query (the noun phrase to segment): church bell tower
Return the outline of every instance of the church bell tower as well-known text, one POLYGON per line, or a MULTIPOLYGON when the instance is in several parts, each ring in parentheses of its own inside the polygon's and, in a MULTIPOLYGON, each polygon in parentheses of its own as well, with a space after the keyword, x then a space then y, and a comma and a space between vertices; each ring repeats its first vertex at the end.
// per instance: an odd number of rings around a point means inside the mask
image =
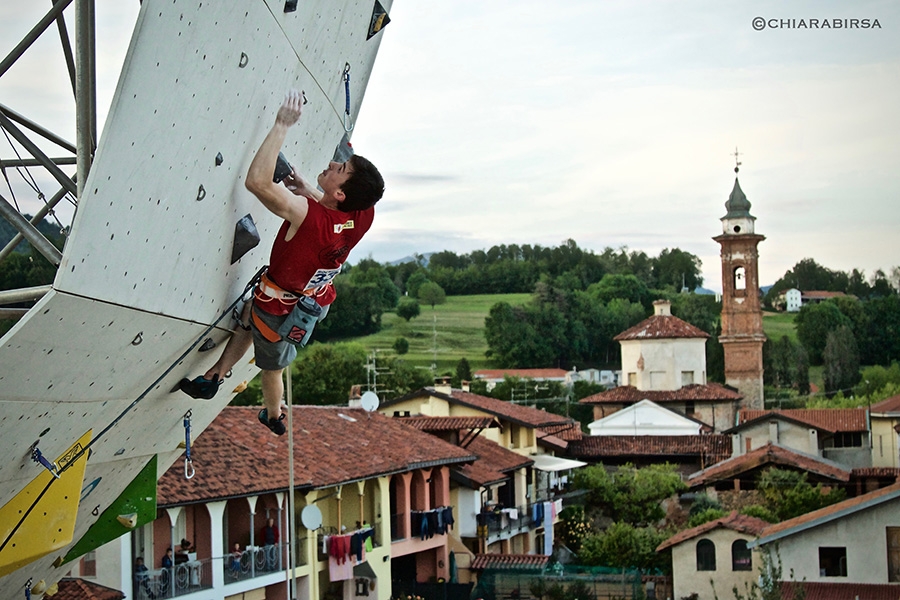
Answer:
POLYGON ((713 239, 721 245, 722 277, 723 286, 720 342, 723 346, 726 384, 739 390, 743 397, 741 408, 764 409, 762 348, 767 336, 763 332, 759 290, 758 267, 758 244, 766 238, 755 233, 755 218, 750 213, 750 203, 741 189, 737 176, 740 163, 736 163, 734 188, 725 204, 727 214, 721 218, 723 233, 713 239))

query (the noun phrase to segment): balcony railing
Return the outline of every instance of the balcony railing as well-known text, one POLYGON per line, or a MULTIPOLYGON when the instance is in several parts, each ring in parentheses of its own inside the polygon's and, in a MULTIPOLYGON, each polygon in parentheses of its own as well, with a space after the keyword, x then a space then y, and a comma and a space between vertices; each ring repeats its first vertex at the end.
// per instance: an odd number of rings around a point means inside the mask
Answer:
POLYGON ((134 597, 138 600, 144 600, 172 598, 212 588, 212 569, 223 569, 226 584, 266 575, 282 570, 284 566, 283 544, 267 546, 247 547, 239 556, 230 554, 225 556, 179 563, 170 568, 163 568, 149 571, 134 580, 134 597))
POLYGON ((527 531, 543 525, 546 520, 546 514, 541 523, 537 523, 534 519, 533 511, 534 503, 522 506, 511 508, 493 506, 490 510, 486 510, 477 516, 478 530, 478 536, 482 538, 495 538, 527 531))
POLYGON ((223 557, 223 566, 226 583, 236 582, 277 571, 283 570, 283 544, 248 547, 239 555, 234 554, 223 557))

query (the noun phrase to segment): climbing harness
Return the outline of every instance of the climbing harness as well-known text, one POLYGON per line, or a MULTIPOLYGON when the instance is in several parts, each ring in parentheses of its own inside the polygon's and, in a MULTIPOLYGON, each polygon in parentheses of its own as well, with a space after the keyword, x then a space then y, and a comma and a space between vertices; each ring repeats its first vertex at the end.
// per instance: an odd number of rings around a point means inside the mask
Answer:
POLYGON ((351 123, 350 106, 350 65, 348 61, 345 65, 343 73, 343 79, 345 87, 345 111, 343 120, 344 122, 344 131, 349 132, 353 130, 353 124, 351 123))
POLYGON ((53 475, 55 479, 59 479, 59 473, 56 466, 45 458, 37 446, 33 446, 31 453, 31 457, 34 462, 38 463, 44 467, 53 475))
POLYGON ((192 414, 191 410, 188 410, 183 419, 183 423, 185 430, 185 456, 184 469, 185 477, 188 481, 193 478, 195 474, 195 471, 192 464, 191 453, 191 418, 192 414))

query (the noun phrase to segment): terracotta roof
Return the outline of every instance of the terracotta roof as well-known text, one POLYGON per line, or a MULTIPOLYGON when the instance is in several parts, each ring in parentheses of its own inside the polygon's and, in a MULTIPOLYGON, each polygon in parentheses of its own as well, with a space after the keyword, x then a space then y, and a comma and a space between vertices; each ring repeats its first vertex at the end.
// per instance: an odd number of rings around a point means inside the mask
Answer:
POLYGON ((546 555, 534 554, 476 554, 470 566, 471 570, 498 569, 542 569, 548 564, 550 557, 546 555))
POLYGON ((684 386, 677 390, 639 390, 633 386, 620 386, 580 399, 580 403, 591 404, 636 402, 647 399, 656 403, 683 401, 737 401, 743 397, 738 392, 716 383, 709 383, 705 384, 692 384, 684 386))
MULTIPOLYGON (((443 441, 379 413, 341 407, 293 406, 295 485, 301 488, 316 488, 436 465, 455 464, 476 459, 474 453, 443 441)), ((183 460, 179 460, 158 480, 158 505, 164 506, 249 495, 288 488, 288 436, 275 437, 256 420, 259 407, 226 407, 192 445, 192 459, 196 474, 192 480, 184 479, 183 460)))
POLYGON ((578 422, 573 422, 540 427, 541 431, 554 436, 565 441, 569 442, 581 440, 584 434, 582 433, 580 425, 578 422))
POLYGON ((731 457, 732 445, 731 436, 715 434, 706 435, 626 436, 585 436, 581 441, 570 443, 568 454, 581 459, 591 458, 641 456, 708 456, 713 463, 731 457))
POLYGON ((824 478, 836 481, 847 482, 850 478, 850 470, 846 469, 831 461, 796 452, 775 444, 770 443, 742 455, 736 456, 691 475, 686 483, 693 488, 709 484, 714 482, 733 478, 743 473, 771 464, 786 466, 806 471, 824 478))
POLYGON ((758 545, 765 544, 843 517, 878 504, 900 498, 900 484, 895 484, 867 494, 860 495, 843 501, 767 527, 759 535, 758 545))
POLYGON ((798 593, 802 593, 805 600, 896 600, 900 594, 900 585, 896 584, 833 583, 827 582, 795 582, 785 581, 781 582, 782 598, 799 598, 798 593), (798 588, 802 588, 804 592, 800 592, 798 588))
POLYGON ((651 339, 692 338, 710 338, 709 334, 679 318, 671 315, 653 315, 634 326, 617 335, 612 339, 619 341, 651 339))
POLYGON ((832 433, 839 432, 864 432, 868 430, 868 425, 866 417, 866 409, 861 408, 853 409, 796 409, 774 410, 761 410, 741 409, 738 414, 738 423, 742 424, 774 415, 782 415, 788 418, 832 433))
POLYGON ((413 427, 421 431, 431 432, 434 431, 457 431, 465 429, 494 428, 502 427, 496 418, 487 416, 483 417, 447 417, 417 416, 415 417, 395 417, 405 424, 413 427))
POLYGON ((657 552, 704 534, 708 532, 721 527, 756 537, 769 523, 760 519, 740 514, 736 511, 732 511, 729 515, 680 532, 669 538, 657 547, 657 552))
POLYGON ((532 465, 534 461, 527 457, 507 449, 481 436, 476 436, 466 448, 468 452, 477 456, 477 460, 469 464, 456 465, 451 472, 455 479, 461 480, 466 484, 476 488, 508 479, 510 472, 532 465))
POLYGON ((884 478, 892 477, 900 480, 900 468, 888 467, 858 467, 852 469, 851 474, 852 478, 867 478, 869 477, 884 478))
POLYGON ((801 299, 828 299, 838 297, 843 297, 847 295, 843 292, 827 291, 801 291, 801 299))
POLYGON ((473 373, 473 376, 478 379, 502 379, 506 376, 527 379, 552 379, 565 378, 567 374, 566 370, 555 368, 536 368, 534 369, 510 369, 488 370, 480 370, 473 373))
POLYGON ((570 443, 556 436, 547 433, 541 430, 536 430, 536 440, 538 445, 547 448, 549 448, 563 454, 567 451, 569 444, 570 443))
POLYGON ((438 391, 433 387, 427 387, 397 398, 388 400, 381 403, 381 407, 385 408, 397 403, 423 396, 430 396, 442 399, 451 403, 478 409, 486 413, 498 416, 502 419, 532 427, 540 427, 552 425, 575 423, 575 420, 534 408, 454 389, 448 394, 438 391))
POLYGON ((896 413, 900 412, 900 394, 899 394, 881 401, 875 404, 871 405, 870 409, 872 414, 879 413, 896 413))
POLYGON ((53 596, 53 600, 121 600, 125 598, 125 594, 117 590, 78 578, 64 578, 58 582, 58 592, 53 596))

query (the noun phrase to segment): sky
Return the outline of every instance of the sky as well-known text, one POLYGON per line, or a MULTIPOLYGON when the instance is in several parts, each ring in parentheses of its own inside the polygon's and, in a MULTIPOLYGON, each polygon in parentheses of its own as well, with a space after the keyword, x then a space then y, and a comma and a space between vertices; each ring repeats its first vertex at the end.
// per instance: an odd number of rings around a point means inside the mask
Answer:
MULTIPOLYGON (((711 238, 721 233, 724 204, 734 184, 735 148, 739 151, 741 186, 751 203, 760 243, 760 283, 769 285, 806 256, 834 270, 864 269, 867 275, 900 264, 900 180, 897 175, 900 116, 900 3, 889 1, 832 2, 828 0, 776 2, 562 0, 556 3, 521 0, 395 1, 353 135, 354 149, 380 166, 388 191, 377 207, 375 225, 351 255, 351 263, 368 256, 382 262, 443 250, 465 253, 501 244, 557 246, 569 238, 588 251, 625 247, 655 256, 664 248, 680 248, 701 257, 705 288, 721 290, 719 247, 711 238), (868 27, 851 27, 850 19, 868 20, 868 27)), ((65 95, 67 82, 54 35, 32 51, 50 53, 57 65, 40 70, 15 67, 0 80, 0 102, 15 109, 24 103, 74 138, 72 107, 37 99, 56 86, 65 95)), ((98 0, 98 104, 102 123, 137 13, 138 1, 98 0)), ((0 11, 0 52, 4 56, 47 7, 23 8, 6 1, 0 11)), ((10 156, 1 140, 0 156, 10 156)))

